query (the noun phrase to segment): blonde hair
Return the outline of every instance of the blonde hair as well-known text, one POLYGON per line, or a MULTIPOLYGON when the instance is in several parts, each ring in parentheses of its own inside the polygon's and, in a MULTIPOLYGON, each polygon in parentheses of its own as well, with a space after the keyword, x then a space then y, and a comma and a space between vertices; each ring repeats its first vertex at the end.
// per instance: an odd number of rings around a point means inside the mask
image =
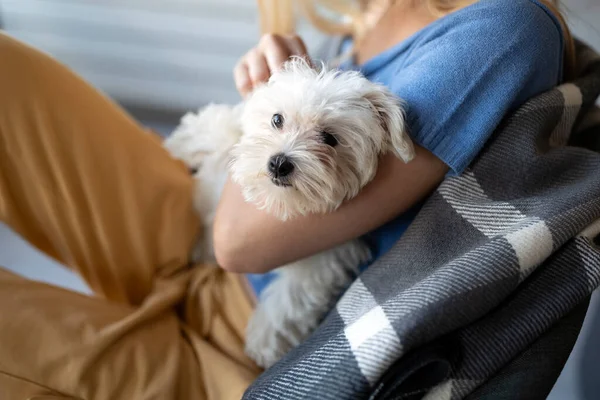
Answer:
MULTIPOLYGON (((258 0, 262 33, 291 34, 295 32, 296 24, 296 7, 312 24, 316 28, 322 32, 331 35, 351 35, 354 39, 358 43, 374 23, 365 20, 366 11, 370 11, 373 7, 380 7, 383 12, 396 1, 410 1, 407 0, 270 0, 258 0), (325 17, 316 9, 320 7, 342 18, 342 22, 325 17)), ((565 79, 572 79, 575 68, 575 43, 567 23, 560 9, 560 0, 540 0, 559 20, 564 36, 565 50, 564 61, 565 79)), ((476 3, 479 0, 424 0, 432 14, 437 17, 442 17, 454 11, 476 3)))

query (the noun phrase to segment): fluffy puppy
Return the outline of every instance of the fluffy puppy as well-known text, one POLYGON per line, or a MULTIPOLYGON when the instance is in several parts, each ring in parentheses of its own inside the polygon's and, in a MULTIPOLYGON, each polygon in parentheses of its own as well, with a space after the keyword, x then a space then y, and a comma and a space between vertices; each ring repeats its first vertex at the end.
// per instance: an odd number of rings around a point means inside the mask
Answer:
MULTIPOLYGON (((391 152, 407 163, 414 157, 414 149, 406 131, 401 101, 382 86, 369 81, 357 72, 313 68, 304 60, 298 58, 290 61, 265 84, 255 89, 246 101, 236 106, 210 105, 195 113, 185 115, 180 125, 165 142, 165 147, 176 157, 187 163, 197 179, 196 206, 205 226, 205 234, 194 256, 196 260, 214 260, 211 239, 213 216, 222 188, 228 174, 241 186, 245 200, 283 220, 303 215, 335 211, 344 201, 354 198, 375 175, 380 155, 391 152)), ((357 274, 359 266, 369 260, 371 252, 363 242, 357 239, 332 249, 278 268, 276 280, 264 290, 247 330, 246 352, 260 366, 268 368, 311 333, 339 295, 357 274)))

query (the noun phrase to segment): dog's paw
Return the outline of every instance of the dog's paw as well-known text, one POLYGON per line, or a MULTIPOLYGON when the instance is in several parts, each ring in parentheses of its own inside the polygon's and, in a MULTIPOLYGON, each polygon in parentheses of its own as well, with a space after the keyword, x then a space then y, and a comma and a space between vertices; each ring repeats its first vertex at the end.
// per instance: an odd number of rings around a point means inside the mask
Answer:
POLYGON ((195 112, 190 112, 184 115, 175 130, 164 140, 163 145, 171 154, 175 158, 182 160, 192 170, 197 170, 201 168, 206 158, 213 157, 226 157, 230 149, 241 138, 241 129, 239 123, 239 115, 241 106, 232 107, 224 104, 210 104, 195 112))
POLYGON ((202 165, 204 158, 215 151, 215 146, 213 141, 209 140, 209 134, 203 121, 199 114, 189 113, 182 118, 180 125, 163 141, 163 147, 167 149, 173 157, 181 160, 191 169, 199 169, 202 165))
POLYGON ((249 322, 246 334, 246 343, 245 350, 247 355, 258 365, 263 368, 268 369, 278 361, 293 347, 289 339, 273 325, 267 314, 258 308, 249 322))

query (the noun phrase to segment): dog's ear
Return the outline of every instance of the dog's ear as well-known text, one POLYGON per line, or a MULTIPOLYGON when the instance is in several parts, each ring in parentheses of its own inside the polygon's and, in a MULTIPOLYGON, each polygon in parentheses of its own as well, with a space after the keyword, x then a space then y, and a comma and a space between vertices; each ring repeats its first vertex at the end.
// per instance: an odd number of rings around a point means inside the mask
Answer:
POLYGON ((415 156, 415 152, 413 144, 407 132, 404 109, 401 100, 388 91, 384 86, 374 85, 364 96, 370 103, 379 116, 383 127, 388 135, 390 149, 398 157, 406 163, 412 160, 415 156))

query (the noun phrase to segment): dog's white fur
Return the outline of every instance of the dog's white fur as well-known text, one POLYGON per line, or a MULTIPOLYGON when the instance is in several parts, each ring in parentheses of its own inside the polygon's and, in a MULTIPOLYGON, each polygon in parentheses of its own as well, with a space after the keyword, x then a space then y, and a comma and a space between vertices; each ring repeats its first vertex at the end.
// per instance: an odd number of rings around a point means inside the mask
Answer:
MULTIPOLYGON (((197 181, 196 206, 205 226, 205 234, 194 257, 198 260, 213 260, 212 237, 213 214, 228 173, 241 186, 245 200, 283 220, 312 213, 325 213, 337 209, 343 202, 356 196, 363 187, 373 179, 381 155, 390 151, 406 162, 414 158, 414 148, 406 132, 403 110, 398 99, 382 86, 372 83, 356 72, 343 72, 322 68, 319 72, 302 59, 295 59, 286 63, 282 70, 273 74, 268 83, 257 88, 245 102, 233 107, 222 105, 209 105, 197 113, 184 116, 180 125, 165 142, 165 148, 195 171, 197 181), (271 156, 284 153, 294 164, 294 170, 284 181, 290 187, 281 187, 266 167, 271 156), (324 143, 323 133, 333 134, 338 143, 335 147, 324 143), (283 116, 283 125, 277 128, 272 122, 274 113, 283 116)), ((246 351, 259 365, 268 368, 311 333, 340 293, 350 282, 358 271, 359 266, 371 257, 367 246, 358 238, 335 248, 279 268, 277 279, 265 289, 247 330, 246 351)))

